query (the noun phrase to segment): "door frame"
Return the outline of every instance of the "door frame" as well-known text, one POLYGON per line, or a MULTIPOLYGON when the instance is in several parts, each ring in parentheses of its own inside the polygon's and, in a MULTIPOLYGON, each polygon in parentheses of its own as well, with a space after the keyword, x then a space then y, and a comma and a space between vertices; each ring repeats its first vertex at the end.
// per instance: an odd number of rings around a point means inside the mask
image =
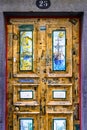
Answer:
POLYGON ((6 57, 6 80, 5 84, 6 88, 5 93, 6 93, 5 97, 6 96, 5 102, 6 100, 5 105, 6 110, 5 115, 5 130, 8 130, 6 127, 8 123, 7 118, 8 109, 7 102, 8 95, 7 90, 7 74, 8 76, 7 67, 7 41, 8 43, 7 38, 7 30, 6 25, 9 24, 9 19, 14 18, 26 18, 24 19, 29 18, 78 18, 79 20, 80 25, 79 28, 79 44, 80 42, 79 47, 79 63, 80 61, 79 74, 80 79, 79 82, 79 92, 80 96, 79 94, 80 98, 79 96, 80 102, 79 112, 80 118, 80 130, 82 130, 82 95, 81 91, 82 93, 82 88, 81 84, 82 80, 81 75, 81 31, 82 33, 81 29, 82 30, 81 28, 82 24, 82 20, 83 12, 4 12, 5 20, 5 28, 6 32, 5 30, 6 38, 6 55, 5 53, 6 57))

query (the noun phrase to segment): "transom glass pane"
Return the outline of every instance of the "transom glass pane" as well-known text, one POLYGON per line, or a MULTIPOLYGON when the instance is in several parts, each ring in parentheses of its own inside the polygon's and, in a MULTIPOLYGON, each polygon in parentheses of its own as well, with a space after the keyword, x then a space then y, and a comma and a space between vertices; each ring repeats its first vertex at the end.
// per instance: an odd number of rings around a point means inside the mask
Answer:
POLYGON ((52 70, 55 71, 62 71, 66 70, 66 49, 65 51, 66 43, 66 31, 64 30, 56 30, 54 31, 53 32, 53 37, 52 41, 53 39, 52 47, 53 45, 52 54, 53 52, 52 57, 52 70))
POLYGON ((24 31, 20 31, 20 70, 23 71, 32 70, 33 68, 33 36, 32 31, 26 31, 22 30, 24 31))
POLYGON ((33 119, 23 118, 25 119, 20 119, 20 130, 33 130, 33 119))

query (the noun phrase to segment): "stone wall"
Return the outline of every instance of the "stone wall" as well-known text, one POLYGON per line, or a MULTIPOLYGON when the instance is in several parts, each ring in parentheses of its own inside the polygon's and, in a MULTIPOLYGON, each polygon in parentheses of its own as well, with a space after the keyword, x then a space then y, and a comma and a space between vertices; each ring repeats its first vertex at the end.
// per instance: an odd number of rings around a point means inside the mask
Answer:
POLYGON ((81 92, 82 98, 82 130, 86 130, 87 126, 87 35, 86 37, 87 33, 87 0, 53 0, 49 0, 51 1, 51 5, 50 8, 43 10, 37 8, 35 2, 36 4, 36 0, 0 0, 0 130, 5 130, 5 97, 6 93, 5 88, 5 73, 6 63, 5 61, 6 57, 6 53, 5 48, 6 50, 5 39, 5 24, 4 19, 5 21, 4 12, 26 12, 28 15, 28 12, 47 12, 67 12, 67 14, 73 12, 83 12, 82 24, 81 35, 81 83, 82 88, 81 92))

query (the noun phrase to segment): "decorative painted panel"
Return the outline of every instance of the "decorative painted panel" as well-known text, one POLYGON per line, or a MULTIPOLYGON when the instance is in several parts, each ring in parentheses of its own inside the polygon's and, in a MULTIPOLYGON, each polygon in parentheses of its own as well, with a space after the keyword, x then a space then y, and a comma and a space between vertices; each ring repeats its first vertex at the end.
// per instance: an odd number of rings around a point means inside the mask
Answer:
POLYGON ((22 118, 18 121, 20 121, 20 130, 33 130, 33 119, 29 118, 22 118))
POLYGON ((53 119, 53 130, 67 130, 66 127, 66 119, 56 118, 58 119, 53 119))
POLYGON ((24 30, 26 31, 22 30, 24 31, 20 31, 20 70, 23 71, 33 70, 33 35, 32 31, 28 31, 24 30))
POLYGON ((66 70, 66 49, 65 51, 66 45, 66 31, 64 30, 57 30, 53 31, 52 35, 53 33, 53 41, 52 39, 53 43, 52 46, 53 44, 52 54, 53 52, 52 57, 53 55, 52 60, 52 70, 55 71, 61 71, 66 70))
POLYGON ((51 24, 49 25, 48 23, 47 30, 48 33, 47 37, 48 41, 47 48, 47 65, 48 77, 72 77, 72 27, 70 23, 68 21, 68 24, 63 21, 61 23, 51 24))
POLYGON ((12 48, 13 54, 12 52, 13 58, 13 73, 14 77, 38 77, 37 74, 37 68, 36 70, 37 63, 37 59, 36 59, 38 54, 36 48, 37 48, 37 44, 35 44, 36 42, 36 28, 33 24, 35 23, 31 22, 31 24, 21 24, 13 25, 13 32, 14 36, 13 34, 14 38, 13 36, 14 40, 13 38, 12 48))

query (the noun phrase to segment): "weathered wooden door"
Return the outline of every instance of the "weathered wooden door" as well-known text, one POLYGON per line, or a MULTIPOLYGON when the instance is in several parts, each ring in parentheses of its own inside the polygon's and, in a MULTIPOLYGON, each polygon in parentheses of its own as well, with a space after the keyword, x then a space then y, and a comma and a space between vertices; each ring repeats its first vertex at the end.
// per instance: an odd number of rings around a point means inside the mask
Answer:
POLYGON ((80 119, 80 113, 79 115, 80 107, 80 58, 79 53, 80 55, 79 47, 80 43, 79 36, 79 18, 24 18, 26 19, 18 18, 10 18, 7 27, 7 124, 7 130, 71 130, 75 130, 79 129, 80 119))

